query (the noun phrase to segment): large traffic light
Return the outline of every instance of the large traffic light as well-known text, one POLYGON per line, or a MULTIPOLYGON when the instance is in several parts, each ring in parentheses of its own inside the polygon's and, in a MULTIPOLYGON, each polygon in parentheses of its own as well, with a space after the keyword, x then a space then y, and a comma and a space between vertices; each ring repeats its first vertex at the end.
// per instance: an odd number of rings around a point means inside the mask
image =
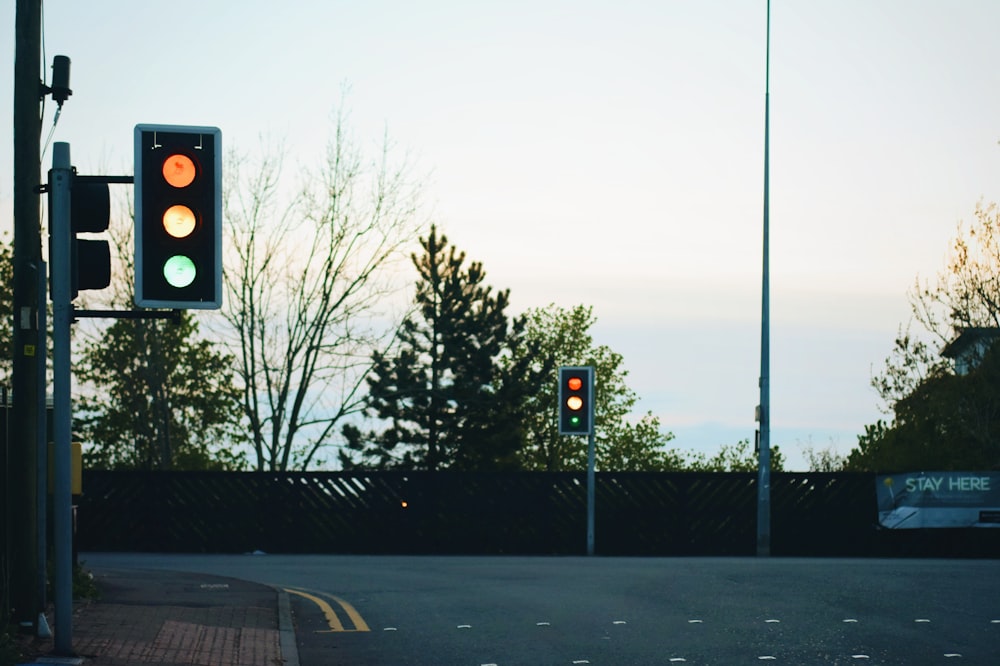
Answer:
POLYGON ((135 130, 135 301, 138 306, 183 309, 218 309, 222 302, 222 216, 221 131, 214 127, 159 125, 136 125, 135 130))
POLYGON ((593 396, 594 392, 593 367, 586 366, 582 367, 560 367, 559 372, 559 435, 589 435, 593 432, 594 409, 593 396))
POLYGON ((70 185, 71 271, 71 300, 75 298, 80 290, 99 290, 109 287, 111 266, 109 242, 104 239, 78 238, 79 233, 99 233, 107 230, 110 220, 110 204, 109 187, 107 183, 74 174, 70 181, 70 185))

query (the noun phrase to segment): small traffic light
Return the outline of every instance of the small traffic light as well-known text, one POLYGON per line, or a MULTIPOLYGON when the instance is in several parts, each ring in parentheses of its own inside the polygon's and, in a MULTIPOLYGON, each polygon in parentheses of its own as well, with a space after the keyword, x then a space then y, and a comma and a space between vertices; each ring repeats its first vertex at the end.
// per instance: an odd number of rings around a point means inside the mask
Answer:
POLYGON ((136 125, 135 130, 135 301, 138 306, 183 309, 218 309, 222 302, 222 216, 221 131, 214 127, 159 125, 136 125))
POLYGON ((100 290, 110 286, 111 267, 109 240, 80 238, 76 235, 83 233, 100 233, 107 230, 110 222, 110 202, 109 187, 106 182, 93 181, 81 176, 74 175, 70 182, 70 226, 72 235, 71 246, 71 300, 76 298, 80 290, 100 290))
POLYGON ((592 433, 594 412, 593 397, 594 390, 593 373, 593 368, 589 366, 583 367, 560 367, 559 372, 559 435, 588 435, 592 433))

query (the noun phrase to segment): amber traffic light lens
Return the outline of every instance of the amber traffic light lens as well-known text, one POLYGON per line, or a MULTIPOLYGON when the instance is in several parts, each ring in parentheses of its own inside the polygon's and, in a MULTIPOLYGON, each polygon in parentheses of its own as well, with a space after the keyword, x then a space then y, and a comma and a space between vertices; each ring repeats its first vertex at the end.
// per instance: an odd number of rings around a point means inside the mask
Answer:
POLYGON ((164 178, 168 184, 176 188, 181 188, 189 186, 194 180, 196 176, 196 166, 191 158, 183 154, 176 153, 169 156, 163 163, 162 172, 164 178))
POLYGON ((182 205, 174 205, 167 209, 163 216, 163 225, 164 229, 171 237, 178 238, 185 238, 194 232, 196 225, 196 218, 194 213, 189 207, 182 205))
POLYGON ((566 405, 570 410, 575 411, 579 411, 583 406, 583 399, 578 396, 571 396, 566 400, 566 405))
POLYGON ((579 391, 582 387, 582 379, 579 377, 570 377, 567 382, 568 388, 573 391, 579 391))

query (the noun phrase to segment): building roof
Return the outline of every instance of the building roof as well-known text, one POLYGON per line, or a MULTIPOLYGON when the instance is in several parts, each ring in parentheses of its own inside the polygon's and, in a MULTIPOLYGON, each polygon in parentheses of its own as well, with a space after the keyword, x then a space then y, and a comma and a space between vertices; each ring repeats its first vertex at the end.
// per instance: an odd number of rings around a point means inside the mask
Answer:
POLYGON ((1000 328, 996 327, 968 327, 960 330, 958 335, 942 349, 941 354, 947 358, 957 359, 965 354, 975 347, 983 343, 989 343, 994 339, 1000 337, 1000 328))

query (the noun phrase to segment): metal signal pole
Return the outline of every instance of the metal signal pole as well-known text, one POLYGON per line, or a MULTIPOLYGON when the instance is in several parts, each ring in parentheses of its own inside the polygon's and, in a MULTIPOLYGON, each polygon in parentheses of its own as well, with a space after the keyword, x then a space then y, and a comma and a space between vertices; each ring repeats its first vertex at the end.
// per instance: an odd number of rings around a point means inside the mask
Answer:
POLYGON ((764 164, 763 215, 763 255, 761 341, 760 398, 758 418, 759 422, 758 492, 757 515, 757 556, 769 556, 771 543, 770 468, 770 431, 769 320, 769 57, 770 35, 770 0, 767 1, 767 26, 765 84, 764 164))
POLYGON ((72 318, 71 291, 71 253, 72 235, 70 227, 70 182, 72 173, 69 143, 58 142, 54 144, 53 161, 49 182, 51 196, 50 227, 52 275, 53 329, 53 456, 54 480, 52 509, 54 542, 54 564, 55 648, 57 653, 72 656, 72 556, 71 439, 71 400, 70 327, 72 318))

